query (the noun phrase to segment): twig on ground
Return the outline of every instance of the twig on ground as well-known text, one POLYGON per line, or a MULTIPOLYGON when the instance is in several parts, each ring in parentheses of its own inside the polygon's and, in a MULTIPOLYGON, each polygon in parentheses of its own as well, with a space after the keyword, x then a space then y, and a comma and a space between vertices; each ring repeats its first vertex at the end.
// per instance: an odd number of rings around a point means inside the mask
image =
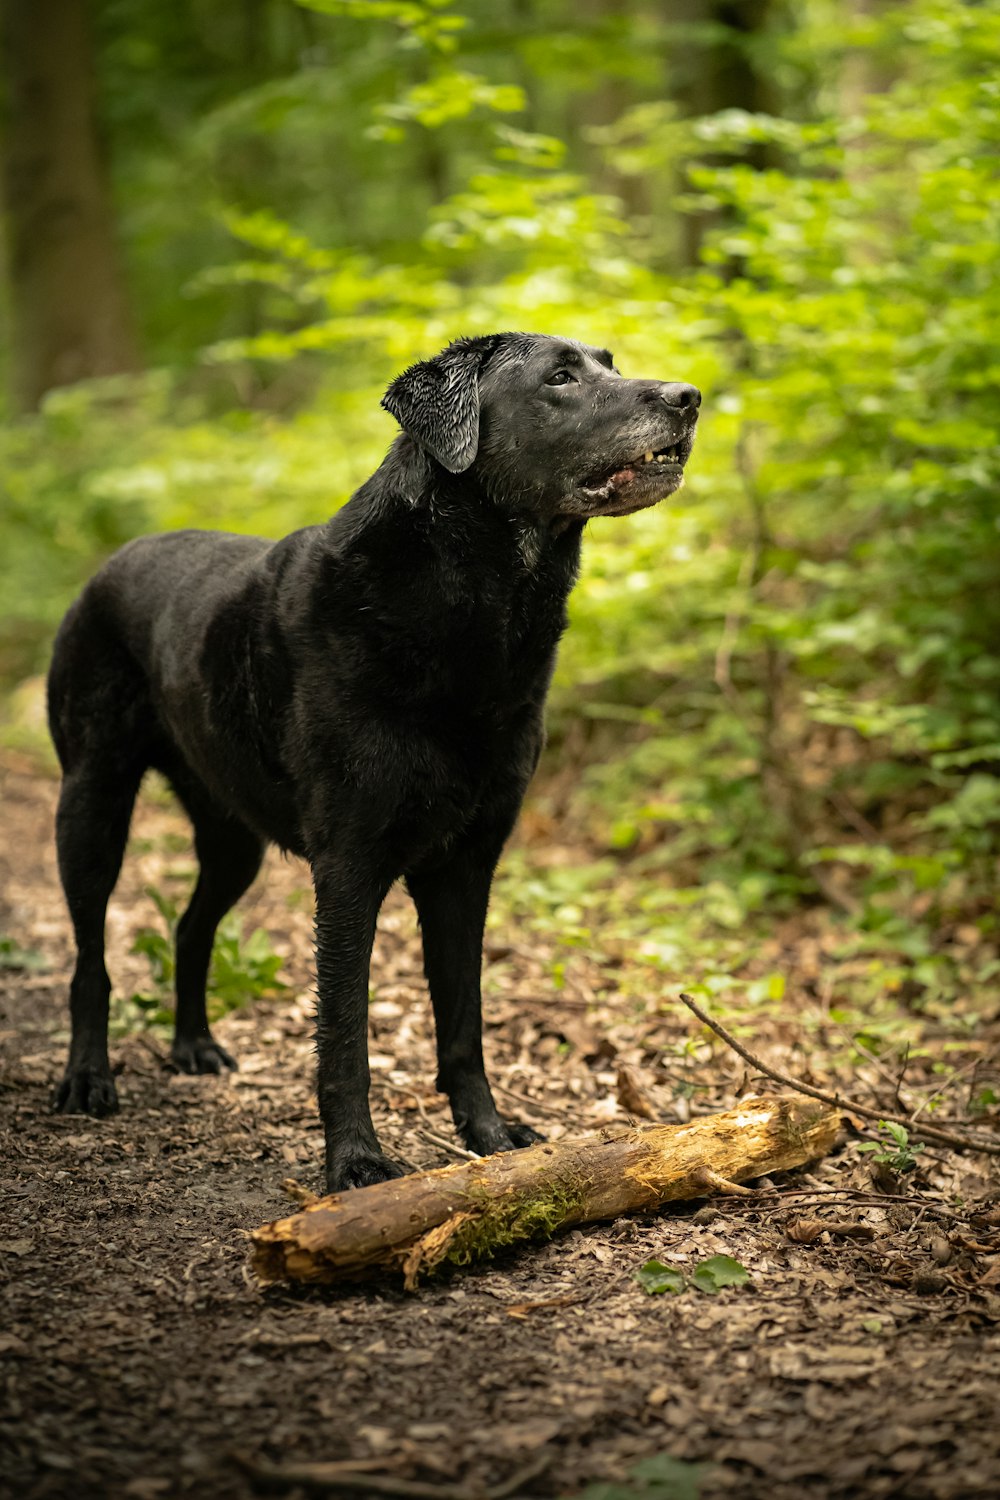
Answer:
POLYGON ((570 1010, 588 1011, 592 1006, 593 1002, 581 996, 570 996, 563 991, 558 994, 558 1001, 552 996, 518 996, 518 1006, 529 1006, 543 1009, 550 1014, 557 1008, 561 1013, 570 1010))
POLYGON ((799 1191, 782 1191, 775 1189, 756 1189, 750 1199, 722 1201, 718 1198, 713 1199, 713 1207, 722 1210, 768 1211, 783 1203, 798 1209, 810 1205, 820 1206, 839 1200, 846 1200, 868 1207, 878 1207, 888 1203, 903 1203, 937 1217, 963 1224, 968 1223, 969 1213, 959 1213, 948 1209, 937 1203, 918 1198, 914 1195, 870 1192, 860 1189, 845 1188, 841 1189, 815 1189, 799 1191), (771 1203, 763 1203, 764 1199, 771 1199, 771 1203))
POLYGON ((423 1131, 419 1132, 429 1143, 460 1159, 471 1160, 480 1160, 478 1153, 469 1151, 437 1133, 418 1095, 413 1095, 415 1105, 424 1127, 423 1131))
POLYGON ((527 1106, 539 1113, 558 1119, 564 1119, 566 1114, 565 1107, 548 1104, 515 1091, 494 1079, 493 1084, 494 1089, 512 1099, 516 1102, 527 1106))
MULTIPOLYGON (((994 1049, 959 1067, 952 1069, 948 1074, 914 1109, 914 1118, 924 1110, 932 1107, 934 1099, 940 1097, 961 1078, 969 1074, 974 1074, 978 1068, 992 1066, 998 1054, 998 1049, 994 1049)), ((951 1124, 961 1124, 962 1122, 946 1116, 940 1123, 951 1124)))
MULTIPOLYGON (((680 999, 702 1023, 711 1029, 733 1050, 758 1073, 788 1088, 836 1108, 848 1111, 878 1122, 890 1122, 909 1128, 915 1123, 911 1117, 895 1115, 865 1106, 844 1096, 820 1090, 769 1067, 747 1049, 720 1023, 709 1016, 690 995, 681 992, 680 999)), ((1000 1144, 982 1141, 974 1137, 942 1130, 921 1121, 919 1128, 923 1135, 959 1150, 980 1152, 988 1155, 1000 1157, 1000 1144)))
POLYGON ((897 1108, 901 1109, 905 1107, 901 1092, 904 1086, 905 1074, 910 1060, 910 1045, 908 1041, 903 1045, 899 1061, 899 1065, 894 1088, 894 1098, 897 1108))
POLYGON ((416 1133, 422 1140, 453 1157, 468 1161, 481 1160, 480 1154, 458 1146, 456 1144, 428 1129, 419 1129, 416 1133))
MULTIPOLYGON (((838 1026, 838 1030, 849 1044, 871 1065, 882 1079, 893 1089, 897 1104, 901 1107, 905 1107, 905 1102, 900 1095, 900 1089, 902 1085, 902 1078, 899 1073, 894 1074, 883 1064, 879 1058, 868 1049, 854 1037, 846 1026, 838 1026)), ((872 1093, 878 1092, 873 1088, 872 1093)), ((910 1090, 910 1085, 905 1086, 910 1090)))
POLYGON ((160 1071, 169 1070, 169 1057, 165 1050, 159 1046, 150 1038, 143 1033, 139 1033, 133 1040, 151 1056, 157 1064, 160 1071))
POLYGON ((250 1478, 269 1488, 300 1488, 312 1493, 325 1493, 333 1491, 349 1491, 392 1497, 396 1500, 510 1500, 546 1470, 551 1462, 551 1455, 539 1455, 501 1485, 478 1489, 466 1486, 409 1480, 384 1473, 367 1472, 364 1464, 335 1462, 293 1465, 273 1465, 252 1460, 233 1451, 231 1459, 250 1478))

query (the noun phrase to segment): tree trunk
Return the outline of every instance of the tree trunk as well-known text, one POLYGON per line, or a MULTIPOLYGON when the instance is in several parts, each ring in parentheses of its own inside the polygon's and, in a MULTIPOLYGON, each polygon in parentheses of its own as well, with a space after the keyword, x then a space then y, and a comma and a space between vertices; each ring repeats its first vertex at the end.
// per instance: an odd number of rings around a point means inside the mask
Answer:
POLYGON ((681 1125, 652 1125, 539 1145, 319 1199, 292 1216, 265 1225, 252 1234, 254 1268, 262 1281, 332 1282, 355 1279, 381 1268, 402 1271, 407 1290, 442 1262, 463 1264, 518 1242, 552 1234, 557 1229, 735 1189, 736 1182, 793 1168, 828 1152, 840 1127, 838 1111, 798 1096, 746 1099, 737 1109, 681 1125))
MULTIPOLYGON (((670 0, 669 18, 677 30, 679 45, 674 65, 673 93, 683 117, 694 118, 714 115, 728 109, 774 113, 775 88, 754 63, 751 41, 767 29, 772 0, 670 0)), ((681 228, 681 257, 685 264, 696 265, 705 234, 718 221, 715 214, 700 211, 683 214, 681 228)), ((764 146, 751 147, 743 158, 759 169, 767 164, 768 152, 764 146)), ((733 159, 722 153, 700 152, 699 158, 721 164, 733 159)), ((682 175, 679 185, 683 191, 688 187, 682 175)))
MULTIPOLYGON (((608 160, 604 152, 586 145, 589 128, 613 125, 636 99, 635 87, 628 79, 608 75, 595 68, 594 74, 568 99, 568 127, 565 134, 569 140, 583 143, 590 174, 599 190, 611 194, 620 201, 625 218, 633 225, 648 216, 651 208, 649 184, 645 175, 620 173, 608 160)), ((574 12, 581 29, 594 33, 603 22, 620 22, 627 19, 634 0, 576 0, 574 12)))
POLYGON ((20 409, 34 409, 47 390, 82 379, 137 369, 140 364, 115 242, 109 189, 98 143, 91 41, 85 0, 0 0, 0 54, 7 113, 0 142, 6 227, 6 264, 12 340, 14 400, 20 409))

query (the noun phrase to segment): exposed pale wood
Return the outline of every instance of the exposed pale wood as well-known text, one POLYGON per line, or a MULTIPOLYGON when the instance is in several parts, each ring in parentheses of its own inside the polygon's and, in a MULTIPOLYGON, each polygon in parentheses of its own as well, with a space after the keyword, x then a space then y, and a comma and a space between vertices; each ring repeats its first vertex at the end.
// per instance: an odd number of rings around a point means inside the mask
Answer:
POLYGON ((824 1155, 831 1148, 839 1126, 839 1111, 798 1096, 746 1098, 736 1109, 683 1124, 607 1130, 598 1135, 539 1145, 323 1198, 288 1217, 266 1224, 252 1234, 254 1268, 262 1281, 332 1282, 353 1279, 381 1268, 401 1271, 408 1289, 441 1262, 464 1263, 517 1242, 548 1235, 561 1228, 657 1207, 667 1201, 697 1199, 753 1178, 787 1170, 824 1155))

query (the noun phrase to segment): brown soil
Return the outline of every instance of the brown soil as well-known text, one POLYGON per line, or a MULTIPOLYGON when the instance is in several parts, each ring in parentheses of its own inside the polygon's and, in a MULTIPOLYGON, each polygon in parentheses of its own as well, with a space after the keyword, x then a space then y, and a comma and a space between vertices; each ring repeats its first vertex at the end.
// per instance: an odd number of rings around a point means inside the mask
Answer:
MULTIPOLYGON (((933 1150, 919 1173, 876 1182, 854 1139, 827 1161, 750 1199, 725 1199, 583 1230, 405 1295, 389 1282, 341 1292, 258 1289, 246 1266, 246 1231, 286 1211, 285 1177, 317 1188, 321 1140, 312 1088, 310 910, 306 869, 274 856, 244 906, 249 924, 266 928, 283 957, 290 991, 234 1011, 216 1029, 241 1066, 230 1080, 171 1075, 159 1031, 118 1035, 112 1045, 123 1109, 111 1122, 52 1115, 48 1099, 64 1062, 69 941, 50 837, 55 785, 11 764, 3 778, 0 932, 43 957, 44 969, 0 969, 0 1285, 0 1477, 21 1500, 49 1497, 246 1497, 260 1484, 241 1465, 357 1460, 383 1475, 483 1488, 501 1483, 536 1454, 550 1464, 527 1488, 535 1496, 571 1494, 593 1480, 624 1480, 637 1460, 660 1454, 702 1464, 701 1497, 983 1497, 1000 1493, 998 1398, 1000 1278, 996 1159, 933 1150), (631 1275, 651 1255, 687 1267, 719 1252, 738 1258, 751 1281, 716 1295, 647 1296, 631 1275)), ((687 1013, 623 1003, 603 972, 556 993, 535 940, 515 933, 489 949, 487 1053, 503 1105, 555 1136, 625 1118, 645 1093, 667 1120, 686 1107, 658 1060, 668 1040, 705 1037, 687 1013)), ((455 1139, 444 1103, 433 1090, 432 1041, 414 920, 404 894, 394 891, 382 917, 373 975, 372 1050, 376 1128, 391 1153, 420 1168, 453 1159, 455 1139)), ((137 812, 129 858, 109 918, 109 967, 122 994, 150 986, 147 960, 130 952, 136 929, 158 921, 145 887, 178 888, 191 868, 178 815, 155 797, 137 812)), ((791 1007, 752 1042, 769 1061, 821 1079, 829 1073, 791 1007)), ((693 1064, 712 1085, 698 1108, 725 1108, 745 1079, 743 1066, 718 1046, 700 1046, 693 1064)), ((975 1042, 979 1060, 998 1044, 996 1021, 975 1042)), ((790 947, 781 962, 794 981, 796 954, 790 947)), ((886 1084, 841 1077, 859 1090, 886 1084)))

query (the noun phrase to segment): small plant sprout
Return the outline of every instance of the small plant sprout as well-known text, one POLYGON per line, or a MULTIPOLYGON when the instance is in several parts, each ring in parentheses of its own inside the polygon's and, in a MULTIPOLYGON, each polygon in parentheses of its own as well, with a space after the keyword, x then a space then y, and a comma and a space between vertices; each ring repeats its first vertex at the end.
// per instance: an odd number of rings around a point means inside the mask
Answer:
POLYGON ((909 1132, 905 1126, 892 1122, 878 1121, 878 1130, 884 1133, 881 1141, 864 1143, 859 1148, 861 1152, 872 1153, 874 1162, 900 1174, 912 1171, 917 1165, 917 1154, 925 1148, 922 1142, 910 1140, 909 1132))

